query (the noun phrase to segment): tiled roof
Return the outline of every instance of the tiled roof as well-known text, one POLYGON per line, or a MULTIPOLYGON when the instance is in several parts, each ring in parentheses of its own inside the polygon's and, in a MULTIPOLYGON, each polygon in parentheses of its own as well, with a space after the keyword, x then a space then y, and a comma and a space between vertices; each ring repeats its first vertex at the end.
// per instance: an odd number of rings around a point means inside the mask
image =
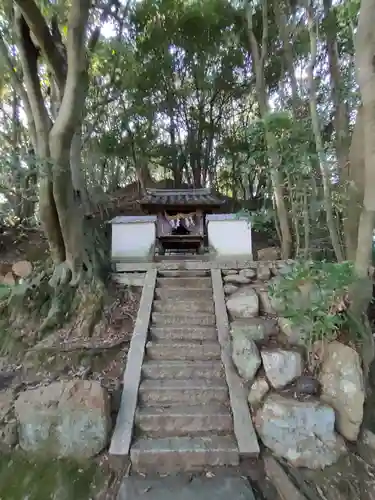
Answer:
POLYGON ((224 202, 213 195, 209 189, 203 188, 198 189, 146 189, 146 195, 139 201, 143 205, 169 205, 178 206, 187 205, 191 206, 198 205, 220 205, 224 202))

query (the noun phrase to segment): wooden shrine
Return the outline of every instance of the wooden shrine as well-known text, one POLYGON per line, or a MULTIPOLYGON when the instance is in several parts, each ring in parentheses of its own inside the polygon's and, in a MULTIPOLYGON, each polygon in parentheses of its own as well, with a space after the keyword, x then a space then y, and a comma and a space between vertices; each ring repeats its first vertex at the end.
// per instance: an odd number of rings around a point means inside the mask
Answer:
POLYGON ((147 189, 144 197, 139 201, 143 212, 147 214, 156 216, 156 243, 159 249, 159 253, 164 255, 166 251, 182 252, 189 251, 194 251, 197 253, 204 253, 204 244, 206 237, 206 226, 205 219, 207 214, 211 214, 219 209, 224 202, 212 194, 210 190, 205 188, 197 189, 147 189))

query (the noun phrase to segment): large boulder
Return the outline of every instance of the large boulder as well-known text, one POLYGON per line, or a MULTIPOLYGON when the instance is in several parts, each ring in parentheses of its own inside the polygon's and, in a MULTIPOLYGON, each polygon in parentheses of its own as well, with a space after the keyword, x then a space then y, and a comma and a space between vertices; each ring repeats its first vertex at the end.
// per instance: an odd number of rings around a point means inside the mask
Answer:
POLYGON ((15 403, 15 410, 19 428, 19 438, 21 448, 26 451, 53 457, 64 457, 87 458, 97 454, 107 445, 110 428, 110 407, 108 395, 98 382, 94 381, 73 380, 55 382, 49 385, 26 391, 20 394, 15 403))
POLYGON ((226 303, 228 311, 232 319, 251 318, 255 317, 259 315, 259 299, 257 294, 255 290, 251 287, 245 286, 233 294, 227 299, 226 303))
POLYGON ((261 360, 258 349, 254 341, 243 332, 238 332, 233 336, 232 345, 232 358, 240 376, 248 381, 252 381, 261 363, 261 360))
POLYGON ((301 353, 282 349, 274 349, 270 350, 261 350, 261 356, 265 372, 268 379, 272 386, 277 389, 284 387, 302 374, 303 364, 301 353))
POLYGON ((332 406, 336 410, 337 418, 337 428, 344 437, 350 441, 354 441, 357 439, 363 418, 363 409, 365 396, 363 376, 360 357, 358 353, 350 347, 336 341, 327 345, 323 352, 323 358, 319 378, 322 388, 321 399, 332 406))
POLYGON ((262 407, 256 414, 255 425, 262 442, 276 455, 286 459, 297 467, 306 467, 312 469, 320 469, 335 463, 341 454, 346 451, 343 439, 334 433, 335 419, 335 414, 332 408, 317 401, 299 401, 272 394, 267 398, 262 407))

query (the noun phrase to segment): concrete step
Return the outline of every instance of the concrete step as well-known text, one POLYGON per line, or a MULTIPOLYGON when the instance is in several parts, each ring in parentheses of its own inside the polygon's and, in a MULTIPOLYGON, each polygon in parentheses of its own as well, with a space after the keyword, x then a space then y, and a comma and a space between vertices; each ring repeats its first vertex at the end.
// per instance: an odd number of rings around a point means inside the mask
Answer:
POLYGON ((193 313, 195 314, 172 313, 166 314, 158 312, 152 312, 152 324, 158 326, 162 325, 183 326, 187 325, 216 326, 216 319, 215 314, 209 313, 193 313))
POLYGON ((233 432, 233 428, 232 417, 230 411, 226 406, 218 404, 211 404, 199 406, 175 406, 167 408, 157 407, 147 407, 138 409, 136 417, 136 426, 149 437, 192 436, 206 434, 212 432, 215 434, 229 434, 233 432))
POLYGON ((214 304, 212 299, 210 300, 207 299, 199 301, 192 299, 184 299, 180 301, 173 299, 165 300, 154 300, 153 305, 153 310, 157 312, 170 313, 174 312, 179 313, 188 313, 205 312, 214 313, 214 304))
POLYGON ((189 288, 210 289, 212 292, 212 282, 211 277, 194 277, 172 278, 166 278, 162 277, 157 279, 157 286, 163 288, 167 287, 180 288, 189 288))
POLYGON ((175 404, 178 405, 185 404, 194 405, 207 404, 211 402, 228 403, 228 388, 224 379, 213 379, 209 380, 201 379, 177 380, 161 379, 153 380, 149 379, 144 381, 140 384, 139 391, 139 396, 141 404, 152 406, 171 405, 175 404))
POLYGON ((221 361, 157 361, 150 360, 145 362, 142 367, 143 378, 152 379, 187 379, 200 378, 208 380, 209 379, 219 379, 224 376, 224 369, 221 361))
POLYGON ((237 466, 239 463, 239 455, 236 443, 232 436, 219 436, 212 435, 201 437, 179 437, 152 439, 141 438, 136 441, 132 447, 130 455, 132 464, 132 469, 137 472, 144 473, 151 472, 160 473, 181 472, 186 471, 201 470, 207 467, 224 466, 237 466))
POLYGON ((198 270, 159 270, 158 272, 158 276, 163 277, 172 278, 181 277, 179 278, 194 277, 209 277, 210 275, 210 271, 208 270, 200 270, 196 269, 198 270))
POLYGON ((217 341, 218 337, 216 328, 212 326, 201 326, 197 325, 195 326, 185 326, 187 327, 169 326, 151 327, 150 330, 151 338, 157 340, 184 340, 201 341, 205 340, 210 341, 217 341))
POLYGON ((221 360, 221 350, 220 345, 217 341, 213 342, 206 341, 202 343, 198 342, 178 342, 172 343, 169 341, 159 341, 155 342, 151 341, 146 344, 147 354, 150 359, 157 360, 221 360))
POLYGON ((203 299, 212 299, 213 295, 212 289, 208 288, 197 288, 193 287, 189 288, 173 287, 172 286, 168 288, 166 287, 156 287, 155 292, 155 297, 158 299, 167 300, 171 299, 175 300, 179 300, 196 299, 196 300, 203 299))

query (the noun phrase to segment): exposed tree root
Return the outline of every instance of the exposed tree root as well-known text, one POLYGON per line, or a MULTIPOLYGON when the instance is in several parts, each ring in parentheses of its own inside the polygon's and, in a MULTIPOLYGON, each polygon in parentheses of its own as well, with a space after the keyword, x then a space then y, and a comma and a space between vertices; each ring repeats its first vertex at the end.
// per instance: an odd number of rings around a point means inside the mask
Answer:
POLYGON ((83 336, 90 336, 96 324, 101 317, 106 290, 105 282, 108 271, 106 267, 106 244, 99 231, 90 229, 85 235, 85 249, 80 264, 73 269, 71 264, 64 262, 54 266, 50 263, 45 263, 36 268, 30 277, 15 286, 10 297, 6 303, 9 315, 9 321, 15 329, 33 325, 37 330, 37 338, 41 338, 48 332, 62 327, 70 321, 74 323, 74 329, 78 330, 83 336))

